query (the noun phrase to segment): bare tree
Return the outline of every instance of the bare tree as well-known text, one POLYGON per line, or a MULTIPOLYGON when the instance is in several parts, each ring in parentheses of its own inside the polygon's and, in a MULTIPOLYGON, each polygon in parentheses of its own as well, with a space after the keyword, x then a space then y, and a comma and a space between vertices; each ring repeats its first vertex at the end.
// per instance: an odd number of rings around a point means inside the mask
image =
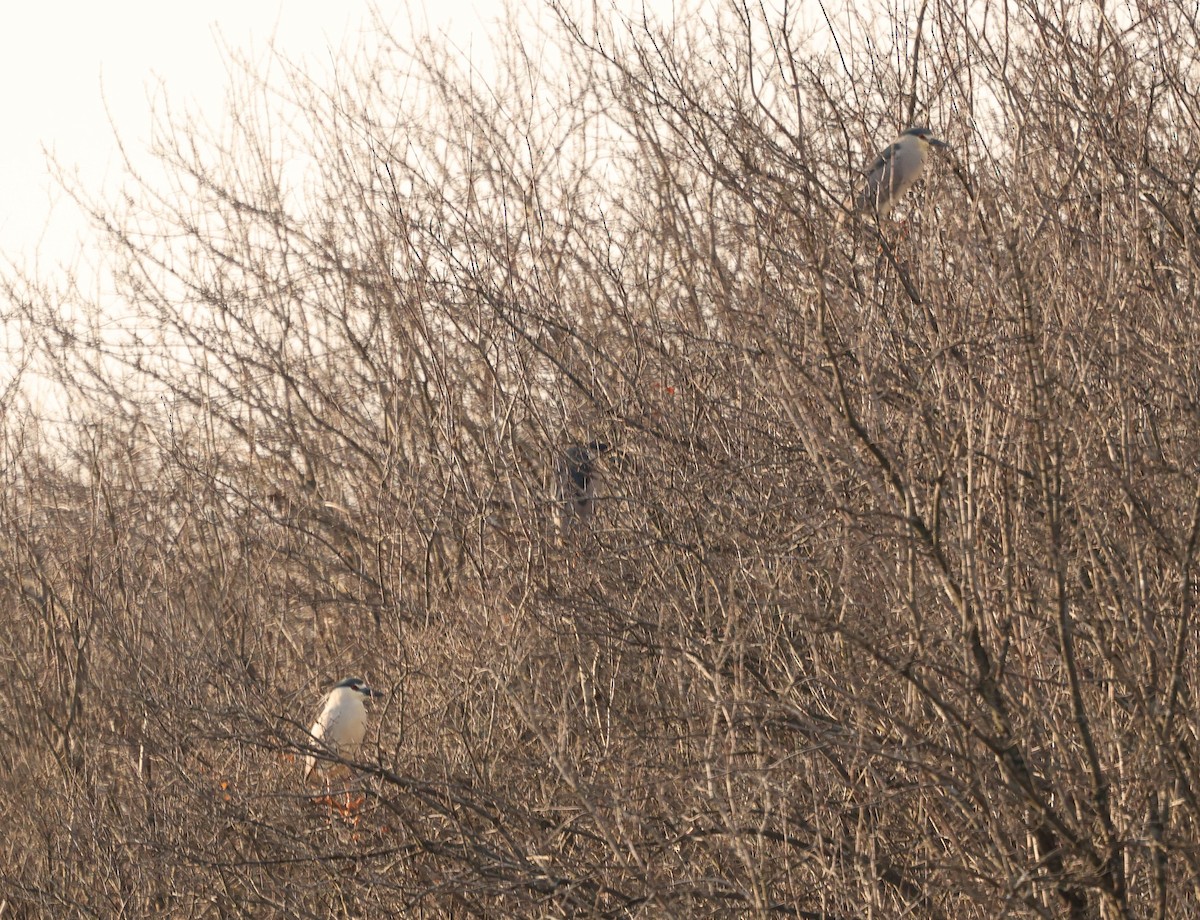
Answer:
POLYGON ((0 913, 496 916, 1161 917, 1187 915, 1197 903, 1195 560, 1200 524, 1196 276, 1197 42, 1195 11, 1169 0, 1127 8, 988 2, 968 8, 935 1, 868 14, 825 6, 821 20, 739 3, 674 23, 554 4, 546 31, 502 34, 487 76, 438 43, 389 40, 321 82, 280 60, 281 79, 266 84, 248 67, 219 126, 164 111, 156 145, 162 175, 136 175, 118 201, 81 200, 103 232, 117 306, 38 279, 8 278, 5 290, 24 331, 28 373, 53 382, 64 419, 42 423, 14 397, 2 432, 0 592, 12 623, 1 644, 5 837, 0 913), (321 687, 352 672, 392 690, 355 764, 365 801, 350 815, 313 803, 298 777, 321 687), (932 124, 953 146, 887 222, 848 213, 857 174, 881 144, 912 122, 932 124), (585 527, 558 528, 563 452, 588 443, 607 446, 585 527))

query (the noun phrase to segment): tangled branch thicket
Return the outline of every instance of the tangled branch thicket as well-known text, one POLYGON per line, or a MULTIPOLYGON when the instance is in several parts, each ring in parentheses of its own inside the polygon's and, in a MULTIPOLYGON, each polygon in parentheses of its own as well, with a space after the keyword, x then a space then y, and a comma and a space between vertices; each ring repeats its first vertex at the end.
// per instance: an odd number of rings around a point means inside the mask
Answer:
POLYGON ((503 36, 488 80, 443 46, 383 41, 326 81, 293 68, 268 85, 247 72, 220 127, 166 115, 156 144, 162 170, 89 207, 104 237, 117 307, 44 279, 8 278, 9 318, 24 334, 24 372, 51 385, 65 421, 43 426, 14 387, 4 396, 0 584, 7 626, 0 644, 0 914, 105 916, 1176 917, 1200 911, 1200 751, 1195 610, 1200 509, 1200 312, 1197 308, 1200 29, 1194 4, 1173 0, 1121 5, 930 1, 861 18, 830 8, 820 24, 735 2, 673 25, 552 6, 548 31, 503 36), (360 672, 390 692, 357 759, 367 801, 353 818, 313 804, 298 765, 322 687, 360 672), (844 213, 856 169, 910 122, 929 124, 952 144, 889 223, 844 213), (592 516, 570 519, 554 473, 568 447, 606 441, 592 516))

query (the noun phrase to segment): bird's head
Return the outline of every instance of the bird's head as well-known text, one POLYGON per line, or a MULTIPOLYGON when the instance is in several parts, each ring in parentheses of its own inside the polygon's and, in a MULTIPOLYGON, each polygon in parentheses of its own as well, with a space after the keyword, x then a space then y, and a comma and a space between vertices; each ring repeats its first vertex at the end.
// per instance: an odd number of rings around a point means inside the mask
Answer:
POLYGON ((356 677, 348 677, 335 684, 333 690, 345 689, 358 696, 364 699, 381 698, 386 695, 381 691, 375 690, 368 686, 363 679, 356 677))
POLYGON ((902 139, 906 137, 913 137, 923 145, 936 148, 946 148, 951 145, 935 137, 930 129, 926 127, 911 127, 901 134, 902 139))

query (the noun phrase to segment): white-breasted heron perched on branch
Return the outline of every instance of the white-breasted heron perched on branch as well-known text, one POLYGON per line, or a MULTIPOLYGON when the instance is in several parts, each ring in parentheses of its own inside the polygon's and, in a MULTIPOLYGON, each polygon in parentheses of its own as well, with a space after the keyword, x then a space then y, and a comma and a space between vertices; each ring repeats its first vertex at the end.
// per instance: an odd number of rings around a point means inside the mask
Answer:
POLYGON ((860 211, 877 214, 881 218, 886 218, 894 207, 920 178, 923 173, 930 150, 936 148, 948 148, 948 144, 934 137, 930 129, 923 127, 911 127, 900 135, 894 142, 884 149, 866 171, 866 185, 855 199, 855 208, 860 211))
MULTIPOLYGON (((383 692, 372 690, 362 678, 351 677, 339 681, 326 697, 323 709, 310 730, 314 745, 327 749, 330 754, 342 757, 353 757, 366 734, 367 716, 365 701, 386 696, 383 692)), ((305 757, 304 782, 310 783, 314 774, 320 772, 329 777, 338 765, 323 761, 314 754, 305 757)))
POLYGON ((588 443, 571 445, 563 451, 557 463, 558 499, 560 506, 560 518, 564 531, 574 523, 582 523, 588 520, 594 511, 595 488, 599 476, 597 464, 601 456, 611 449, 611 445, 606 442, 595 440, 588 443))

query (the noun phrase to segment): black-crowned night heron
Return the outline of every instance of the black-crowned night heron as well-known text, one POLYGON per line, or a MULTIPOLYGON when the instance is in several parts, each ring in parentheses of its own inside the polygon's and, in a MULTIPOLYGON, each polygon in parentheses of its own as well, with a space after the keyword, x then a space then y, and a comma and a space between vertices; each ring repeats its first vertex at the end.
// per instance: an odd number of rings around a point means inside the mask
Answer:
POLYGON ((564 450, 558 462, 558 497, 561 509, 561 518, 565 529, 574 521, 583 522, 589 518, 593 510, 596 484, 598 477, 596 465, 600 457, 611 448, 608 443, 594 440, 585 445, 573 445, 564 450))
POLYGON ((885 219, 892 209, 920 178, 924 170, 927 158, 932 148, 947 148, 948 144, 936 138, 927 127, 911 127, 903 133, 881 153, 865 172, 867 179, 865 187, 856 198, 855 205, 857 210, 876 214, 885 219))
MULTIPOLYGON (((341 757, 352 757, 365 737, 367 722, 367 712, 364 702, 375 697, 384 697, 384 693, 371 689, 362 678, 351 677, 340 681, 332 689, 326 698, 323 709, 310 730, 314 745, 325 748, 330 754, 341 757)), ((305 758, 304 782, 309 783, 316 772, 325 772, 328 779, 335 769, 325 770, 324 763, 314 753, 305 758)))

